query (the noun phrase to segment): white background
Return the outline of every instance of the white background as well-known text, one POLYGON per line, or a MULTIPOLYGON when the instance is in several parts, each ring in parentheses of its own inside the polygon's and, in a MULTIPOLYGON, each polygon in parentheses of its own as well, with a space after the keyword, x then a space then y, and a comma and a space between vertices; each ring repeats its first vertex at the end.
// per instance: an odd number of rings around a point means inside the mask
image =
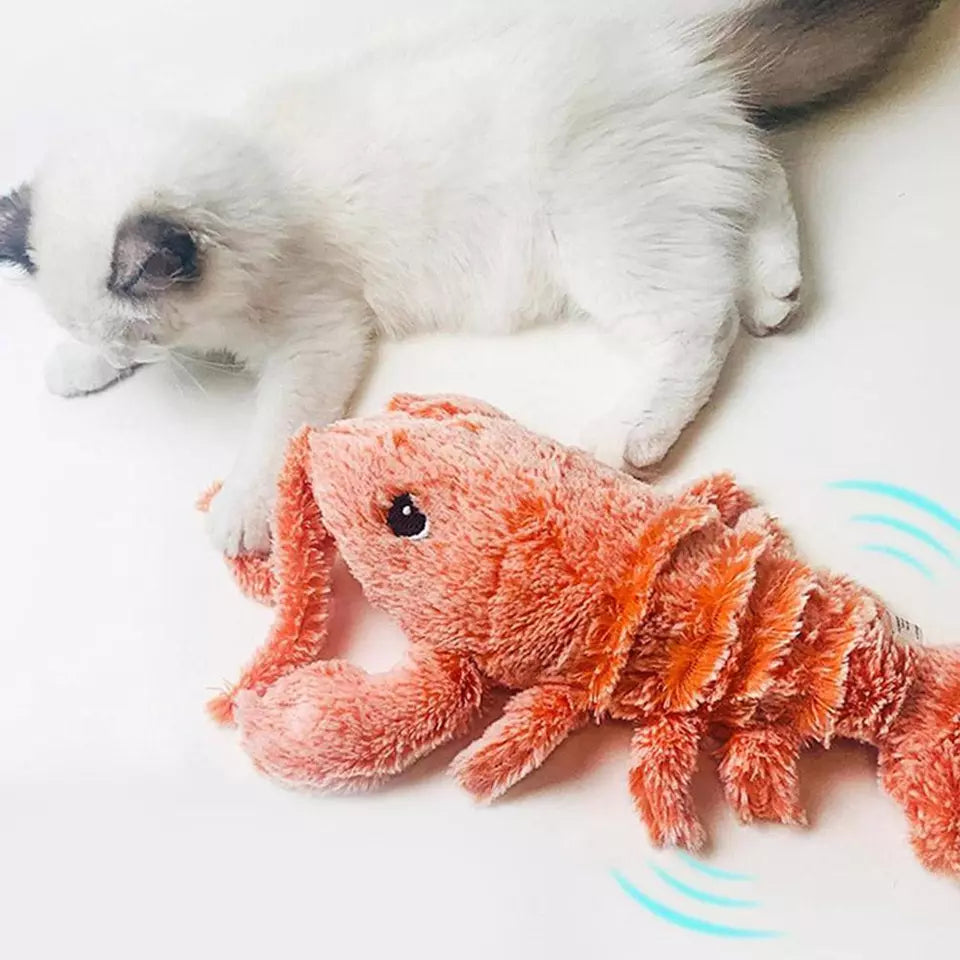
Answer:
MULTIPOLYGON (((625 790, 628 731, 612 727, 584 731, 498 806, 480 810, 442 774, 453 750, 442 751, 383 792, 331 799, 285 791, 254 773, 231 733, 215 729, 202 710, 210 689, 233 676, 267 629, 269 614, 241 598, 207 543, 191 502, 230 465, 250 408, 243 378, 201 376, 200 386, 168 369, 154 368, 97 397, 67 402, 45 395, 39 372, 56 334, 25 283, 0 284, 0 531, 0 954, 11 957, 506 957, 699 956, 894 957, 938 944, 949 953, 960 937, 960 886, 925 873, 911 856, 900 811, 879 792, 871 753, 848 745, 806 756, 801 770, 811 829, 740 828, 722 805, 708 761, 696 791, 713 839, 710 864, 752 876, 755 882, 708 881, 671 855, 653 856, 625 790), (611 868, 668 905, 716 922, 781 930, 781 940, 750 945, 689 932, 654 917, 615 886, 611 868), (651 871, 651 859, 700 888, 763 900, 763 908, 714 908, 672 894, 651 871)), ((895 76, 851 109, 832 112, 782 138, 804 224, 806 319, 787 335, 740 343, 713 404, 669 462, 664 483, 730 467, 784 518, 808 557, 858 576, 925 629, 930 643, 960 642, 959 568, 917 544, 934 578, 859 546, 876 535, 849 520, 854 513, 883 512, 918 522, 960 554, 960 535, 905 507, 826 487, 849 476, 895 482, 919 490, 960 515, 960 459, 956 444, 960 192, 960 18, 955 7, 941 14, 895 76)), ((144 5, 98 0, 69 5, 40 0, 4 10, 0 46, 0 185, 27 179, 52 133, 93 106, 123 114, 153 103, 225 110, 268 76, 319 61, 377 34, 387 24, 451 4, 275 0, 259 6, 201 0, 144 5)), ((587 331, 572 328, 471 343, 439 338, 386 348, 359 406, 374 411, 396 389, 476 393, 539 428, 572 442, 630 377, 587 331)), ((390 662, 402 641, 347 590, 343 629, 355 637, 351 655, 374 667, 390 662)), ((893 532, 883 542, 908 545, 893 532)))

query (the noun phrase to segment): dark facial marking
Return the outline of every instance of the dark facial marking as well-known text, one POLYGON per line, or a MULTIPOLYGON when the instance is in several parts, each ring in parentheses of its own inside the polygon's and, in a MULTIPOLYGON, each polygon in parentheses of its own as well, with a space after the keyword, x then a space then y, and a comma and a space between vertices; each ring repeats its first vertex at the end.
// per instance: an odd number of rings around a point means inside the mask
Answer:
POLYGON ((159 295, 176 284, 191 283, 200 279, 200 257, 196 242, 188 229, 182 225, 158 215, 145 214, 127 220, 118 228, 108 286, 114 294, 136 298, 146 298, 159 295))
POLYGON ((28 235, 31 212, 31 193, 29 185, 23 185, 6 196, 0 197, 0 261, 12 262, 30 274, 35 271, 35 266, 29 255, 27 247, 28 235))

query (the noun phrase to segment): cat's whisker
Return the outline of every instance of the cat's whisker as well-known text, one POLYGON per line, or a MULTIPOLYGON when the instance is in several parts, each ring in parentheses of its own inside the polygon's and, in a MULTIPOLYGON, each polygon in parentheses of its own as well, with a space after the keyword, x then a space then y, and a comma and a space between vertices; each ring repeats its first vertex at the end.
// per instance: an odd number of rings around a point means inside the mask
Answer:
POLYGON ((170 355, 185 364, 195 364, 210 369, 233 374, 239 374, 244 372, 242 365, 225 362, 218 362, 202 357, 175 350, 169 350, 170 355))
POLYGON ((175 355, 171 353, 171 360, 173 369, 181 371, 196 388, 199 392, 205 396, 207 395, 207 391, 200 381, 190 372, 185 364, 175 355))
POLYGON ((171 363, 167 368, 170 372, 172 381, 176 387, 181 398, 185 398, 185 391, 178 375, 178 369, 176 363, 171 363))

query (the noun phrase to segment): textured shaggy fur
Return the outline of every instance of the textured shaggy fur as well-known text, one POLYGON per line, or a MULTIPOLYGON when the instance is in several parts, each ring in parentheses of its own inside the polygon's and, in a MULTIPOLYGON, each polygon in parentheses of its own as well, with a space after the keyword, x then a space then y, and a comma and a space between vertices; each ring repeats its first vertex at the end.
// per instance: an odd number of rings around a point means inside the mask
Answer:
POLYGON ((760 336, 780 328, 797 306, 801 279, 796 221, 786 177, 753 119, 832 96, 886 65, 931 5, 930 0, 767 0, 696 22, 652 14, 634 0, 552 1, 507 14, 490 13, 414 43, 389 44, 335 70, 272 88, 228 124, 182 116, 109 118, 107 125, 53 152, 28 187, 0 200, 0 257, 30 270, 49 312, 72 336, 50 358, 46 377, 52 391, 71 397, 105 388, 138 365, 181 352, 227 351, 260 375, 256 412, 246 442, 208 516, 212 539, 227 553, 267 551, 275 480, 289 436, 304 423, 322 425, 342 415, 365 370, 373 340, 438 330, 504 334, 535 324, 583 317, 637 365, 632 385, 584 437, 601 459, 641 467, 659 460, 710 396, 739 325, 760 336))
POLYGON ((468 729, 491 686, 515 691, 503 715, 453 762, 457 779, 479 799, 491 800, 541 764, 572 731, 589 721, 622 720, 634 725, 629 788, 653 841, 697 849, 705 839, 688 788, 707 735, 721 741, 719 773, 728 801, 744 821, 805 822, 798 795, 797 756, 803 745, 848 737, 879 747, 882 782, 907 812, 917 853, 932 868, 960 872, 960 652, 907 646, 896 635, 893 618, 879 600, 847 578, 814 570, 796 558, 782 530, 727 476, 711 477, 672 497, 539 436, 475 400, 397 397, 389 413, 298 434, 281 477, 273 558, 232 561, 244 588, 278 604, 277 620, 269 639, 234 689, 210 704, 215 718, 238 723, 245 747, 261 770, 287 781, 328 788, 361 787, 398 772, 431 749, 468 729), (411 641, 409 661, 386 674, 372 675, 340 660, 322 660, 330 569, 335 548, 372 602, 397 620, 411 641), (415 505, 421 522, 399 528, 391 520, 398 502, 415 505))

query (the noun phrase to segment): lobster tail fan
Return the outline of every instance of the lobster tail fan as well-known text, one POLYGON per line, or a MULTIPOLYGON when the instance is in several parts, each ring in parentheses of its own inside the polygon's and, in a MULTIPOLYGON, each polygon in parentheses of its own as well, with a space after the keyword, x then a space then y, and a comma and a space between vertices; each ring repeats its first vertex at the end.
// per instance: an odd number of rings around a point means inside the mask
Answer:
POLYGON ((918 649, 916 676, 909 690, 901 713, 879 744, 880 776, 886 790, 903 808, 910 824, 912 845, 923 863, 930 869, 953 874, 960 873, 960 650, 931 648, 918 649))
POLYGON ((232 724, 236 696, 240 691, 249 690, 260 693, 282 676, 319 658, 327 636, 331 573, 334 557, 334 544, 325 531, 309 478, 308 469, 310 430, 305 428, 291 440, 284 465, 279 476, 271 556, 257 563, 249 558, 231 561, 235 576, 248 593, 262 596, 269 589, 276 608, 276 616, 267 641, 258 651, 233 687, 208 702, 208 712, 221 724, 232 724))

